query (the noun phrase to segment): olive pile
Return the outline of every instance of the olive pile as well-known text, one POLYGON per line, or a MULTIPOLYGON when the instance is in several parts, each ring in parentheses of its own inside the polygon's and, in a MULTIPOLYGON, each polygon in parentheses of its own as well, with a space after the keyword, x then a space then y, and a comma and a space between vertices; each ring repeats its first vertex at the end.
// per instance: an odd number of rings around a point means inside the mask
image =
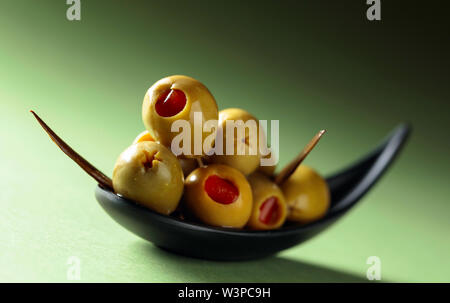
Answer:
MULTIPOLYGON (((275 166, 260 166, 260 152, 250 153, 251 145, 245 144, 246 155, 207 155, 202 147, 200 155, 196 156, 174 155, 171 150, 171 143, 177 133, 171 131, 172 122, 182 119, 188 121, 194 132, 193 118, 195 112, 201 112, 204 121, 211 120, 219 122, 210 133, 203 130, 203 140, 217 129, 224 129, 226 120, 254 120, 259 125, 257 119, 245 110, 234 108, 219 111, 214 97, 204 85, 195 79, 184 76, 171 76, 159 80, 147 92, 143 101, 142 116, 146 131, 142 132, 134 141, 119 157, 114 167, 112 183, 115 192, 161 214, 169 215, 174 212, 212 226, 266 230, 280 228, 287 220, 303 223, 309 223, 322 217, 326 212, 330 203, 329 189, 324 179, 311 168, 301 165, 281 184, 274 183, 274 174, 275 166)), ((224 143, 226 139, 226 132, 222 132, 224 143)), ((196 148, 192 139, 192 151, 196 148)))

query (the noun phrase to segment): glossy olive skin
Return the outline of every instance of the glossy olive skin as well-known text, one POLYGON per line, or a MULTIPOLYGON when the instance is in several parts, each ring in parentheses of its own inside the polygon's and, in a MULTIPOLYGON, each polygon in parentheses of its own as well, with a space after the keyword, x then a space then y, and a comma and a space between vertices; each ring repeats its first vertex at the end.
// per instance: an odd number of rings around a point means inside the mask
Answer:
MULTIPOLYGON (((171 132, 172 123, 178 120, 185 120, 189 122, 191 134, 191 155, 184 155, 187 157, 199 157, 205 154, 203 148, 200 148, 201 155, 194 155, 195 151, 194 148, 195 142, 194 137, 194 112, 202 113, 203 121, 214 120, 218 120, 218 108, 215 99, 208 89, 200 82, 190 77, 180 75, 176 75, 161 79, 151 86, 145 95, 142 107, 142 116, 143 122, 146 128, 155 140, 167 147, 171 149, 171 143, 174 137, 179 136, 178 130, 171 132), (186 98, 186 103, 183 109, 178 113, 172 116, 166 117, 159 115, 155 109, 155 105, 159 98, 167 91, 172 89, 182 91, 186 98)), ((214 123, 214 127, 208 132, 202 131, 202 143, 210 135, 214 136, 218 124, 214 123)))
MULTIPOLYGON (((215 154, 205 159, 209 163, 224 164, 235 168, 242 172, 244 175, 248 175, 255 171, 260 166, 259 137, 259 121, 253 116, 245 110, 237 108, 230 108, 219 111, 219 117, 218 132, 223 133, 223 155, 215 154), (244 123, 250 120, 255 120, 258 130, 256 140, 257 144, 256 149, 246 140, 245 145, 245 155, 237 155, 237 144, 238 140, 235 130, 234 141, 234 155, 226 155, 226 144, 227 140, 226 123, 227 120, 242 120, 244 123)), ((248 138, 249 134, 248 128, 246 128, 245 133, 246 139, 248 138)))
POLYGON ((247 177, 252 189, 253 201, 252 213, 246 227, 250 229, 259 230, 266 230, 277 229, 283 225, 287 216, 287 205, 283 194, 280 188, 266 176, 260 172, 256 172, 247 177), (263 223, 260 219, 260 207, 265 201, 272 197, 276 197, 278 206, 276 220, 267 224, 263 223))
POLYGON ((134 139, 133 144, 135 144, 140 142, 149 141, 155 141, 155 140, 150 134, 147 130, 142 132, 134 139))
POLYGON ((322 218, 326 213, 330 205, 330 192, 326 182, 318 173, 308 166, 300 165, 296 170, 281 186, 283 192, 288 206, 288 220, 305 224, 322 218))
POLYGON ((241 228, 246 225, 251 213, 252 207, 252 192, 249 184, 245 177, 237 170, 231 167, 223 165, 209 165, 204 167, 200 167, 194 170, 185 180, 185 188, 184 201, 188 209, 202 222, 212 226, 241 228), (205 192, 205 182, 209 176, 216 175, 233 183, 239 189, 239 196, 232 204, 222 204, 215 201, 205 192))
MULTIPOLYGON (((177 157, 180 163, 183 173, 184 177, 185 177, 191 173, 194 169, 198 167, 197 161, 195 159, 191 158, 185 158, 177 157)), ((138 135, 133 142, 133 144, 146 141, 155 141, 148 131, 144 131, 138 135)))
POLYGON ((158 143, 149 141, 144 141, 132 145, 125 150, 118 158, 115 165, 112 178, 114 191, 119 194, 159 213, 168 215, 174 211, 177 207, 183 192, 183 183, 184 179, 182 170, 178 160, 169 149, 158 143))

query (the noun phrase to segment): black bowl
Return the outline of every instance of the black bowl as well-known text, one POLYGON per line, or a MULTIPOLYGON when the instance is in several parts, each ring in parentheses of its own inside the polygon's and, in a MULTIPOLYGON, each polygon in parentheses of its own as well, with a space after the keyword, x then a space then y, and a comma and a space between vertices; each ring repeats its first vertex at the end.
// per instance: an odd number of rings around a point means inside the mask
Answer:
POLYGON ((383 143, 368 155, 348 168, 326 179, 331 191, 331 206, 325 217, 310 224, 301 226, 297 225, 289 225, 277 230, 267 231, 253 231, 211 227, 181 220, 175 217, 162 215, 138 205, 132 201, 128 200, 98 186, 95 192, 96 199, 105 211, 118 223, 133 233, 153 243, 161 248, 187 256, 216 260, 243 260, 264 257, 301 243, 311 238, 327 228, 358 202, 365 193, 370 189, 386 170, 400 150, 410 133, 410 127, 406 125, 400 125, 391 133, 383 143))

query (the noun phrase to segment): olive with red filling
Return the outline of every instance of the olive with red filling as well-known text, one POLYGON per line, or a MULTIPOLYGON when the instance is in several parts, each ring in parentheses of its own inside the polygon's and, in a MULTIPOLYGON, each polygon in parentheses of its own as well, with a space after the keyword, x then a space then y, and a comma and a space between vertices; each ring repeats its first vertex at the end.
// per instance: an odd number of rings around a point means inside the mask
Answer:
POLYGON ((280 188, 272 181, 262 173, 256 172, 250 175, 248 179, 252 189, 253 199, 253 204, 252 213, 248 222, 247 225, 250 229, 263 230, 267 230, 279 228, 285 222, 287 214, 287 207, 284 196, 280 188))
POLYGON ((146 128, 154 139, 170 149, 172 141, 178 134, 176 131, 172 131, 172 125, 175 121, 184 120, 188 122, 190 127, 191 137, 189 149, 189 154, 185 154, 186 157, 199 157, 205 155, 205 151, 203 148, 203 143, 210 135, 214 136, 217 128, 218 112, 218 108, 215 99, 206 86, 197 80, 187 76, 177 75, 161 79, 151 86, 145 95, 142 106, 142 119, 146 128), (195 148, 195 136, 194 132, 195 128, 195 113, 199 114, 201 119, 196 127, 201 127, 202 139, 202 146, 197 146, 197 151, 195 148), (203 127, 203 121, 211 121, 216 123, 211 123, 209 130, 205 130, 203 127), (197 152, 201 154, 194 154, 197 152))
POLYGON ((189 211, 202 222, 212 226, 240 228, 245 226, 248 221, 252 210, 252 191, 250 185, 244 175, 237 170, 229 166, 217 164, 199 167, 188 175, 185 181, 185 186, 184 201, 189 211))

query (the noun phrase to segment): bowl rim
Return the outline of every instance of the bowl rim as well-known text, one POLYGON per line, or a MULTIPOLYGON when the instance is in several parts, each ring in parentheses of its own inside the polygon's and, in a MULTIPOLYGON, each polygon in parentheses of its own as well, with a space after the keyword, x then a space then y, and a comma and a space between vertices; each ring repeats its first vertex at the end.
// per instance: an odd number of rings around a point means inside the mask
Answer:
POLYGON ((186 228, 192 231, 216 233, 229 236, 266 237, 297 234, 303 232, 314 230, 332 223, 356 204, 368 192, 384 173, 398 155, 405 143, 411 131, 411 127, 409 123, 401 123, 384 139, 380 145, 358 161, 330 177, 326 178, 327 183, 361 167, 365 167, 367 162, 371 163, 369 167, 365 168, 361 176, 360 181, 355 184, 350 192, 336 201, 332 199, 330 207, 325 215, 321 218, 317 220, 303 225, 294 223, 292 226, 284 226, 280 228, 272 230, 251 230, 211 226, 195 222, 187 221, 168 215, 160 214, 133 201, 117 194, 108 189, 103 188, 98 184, 96 188, 95 195, 99 203, 104 207, 102 203, 106 200, 109 203, 121 204, 139 211, 155 219, 178 228, 186 228))
POLYGON ((211 226, 195 222, 181 220, 181 219, 168 215, 160 214, 133 201, 125 198, 107 189, 105 189, 98 185, 96 188, 96 194, 97 200, 99 200, 98 195, 104 196, 108 201, 110 203, 121 203, 138 211, 142 211, 147 215, 170 224, 179 228, 187 228, 194 231, 207 232, 212 232, 235 236, 237 235, 244 236, 254 236, 261 237, 285 235, 313 229, 337 217, 346 210, 331 213, 327 212, 325 216, 313 222, 302 225, 287 226, 272 230, 252 230, 232 228, 211 226))

